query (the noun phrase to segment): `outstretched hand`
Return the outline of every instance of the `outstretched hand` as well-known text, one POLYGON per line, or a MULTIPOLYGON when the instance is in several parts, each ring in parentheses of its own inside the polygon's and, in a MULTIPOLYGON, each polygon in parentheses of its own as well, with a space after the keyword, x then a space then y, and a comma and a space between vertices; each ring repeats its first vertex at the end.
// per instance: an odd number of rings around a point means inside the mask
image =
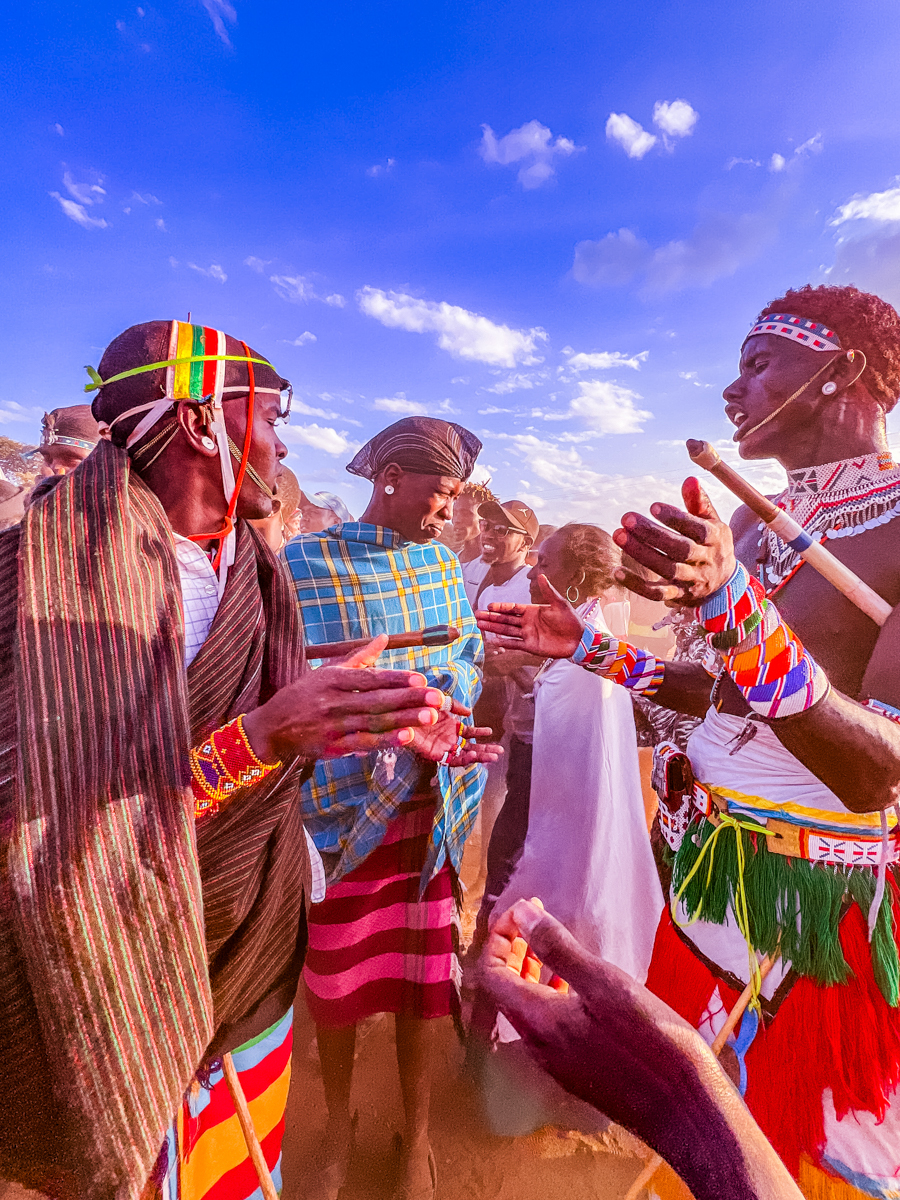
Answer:
POLYGON ((706 493, 696 478, 690 477, 682 484, 682 494, 687 512, 662 502, 652 505, 650 511, 660 525, 637 513, 629 512, 622 517, 622 526, 614 532, 613 539, 623 552, 656 574, 656 579, 648 580, 623 567, 615 572, 616 580, 638 594, 652 600, 663 601, 670 607, 695 607, 730 579, 736 564, 731 531, 727 523, 721 521, 706 493))
POLYGON ((407 746, 429 761, 455 767, 465 766, 475 762, 490 763, 497 761, 503 752, 501 745, 488 742, 479 745, 473 741, 478 738, 489 739, 493 731, 488 727, 477 727, 461 722, 458 718, 471 716, 470 709, 453 698, 449 712, 442 712, 434 725, 416 729, 412 740, 407 746))
POLYGON ((516 649, 544 657, 559 658, 570 658, 577 648, 586 625, 565 598, 552 586, 545 575, 539 575, 538 584, 547 603, 540 605, 527 605, 504 602, 491 603, 487 611, 480 611, 475 614, 480 629, 498 645, 510 649, 516 649))
POLYGON ((521 901, 495 921, 482 958, 481 982, 540 1063, 564 1088, 644 1139, 677 1170, 699 1200, 801 1200, 799 1191, 700 1036, 668 1006, 618 968, 586 952, 557 920, 530 901, 521 901), (516 937, 524 938, 535 956, 571 986, 567 994, 523 977, 507 964, 516 937))
POLYGON ((244 728, 254 752, 265 762, 286 761, 296 756, 317 759, 410 744, 417 729, 437 724, 443 693, 427 685, 426 676, 414 671, 376 670, 371 667, 388 642, 383 633, 336 665, 311 670, 275 694, 268 702, 244 716, 244 728))

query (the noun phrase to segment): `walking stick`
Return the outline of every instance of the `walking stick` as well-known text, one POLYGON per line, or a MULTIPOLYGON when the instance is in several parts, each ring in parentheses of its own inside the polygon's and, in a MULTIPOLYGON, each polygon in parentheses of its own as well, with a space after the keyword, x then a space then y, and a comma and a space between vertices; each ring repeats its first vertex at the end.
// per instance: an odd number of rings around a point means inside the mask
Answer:
MULTIPOLYGON (((741 994, 711 1046, 713 1054, 718 1058, 728 1039, 746 1010, 754 993, 754 982, 752 978, 741 994)), ((650 1182, 664 1161, 658 1154, 654 1154, 626 1194, 625 1200, 635 1200, 650 1182)), ((766 956, 759 965, 759 986, 774 966, 780 956, 780 951, 776 951, 772 956, 766 956)))
MULTIPOLYGON (((385 650, 422 646, 429 647, 447 645, 459 639, 461 633, 456 627, 445 625, 437 625, 418 630, 400 634, 389 635, 385 650)), ((344 641, 306 646, 307 659, 319 659, 345 656, 368 645, 373 637, 366 637, 344 641)))
POLYGON ((797 522, 756 489, 722 460, 718 453, 708 442, 690 439, 686 444, 691 461, 708 471, 745 504, 784 542, 797 551, 799 555, 849 599, 852 603, 880 626, 884 624, 892 610, 891 606, 820 543, 814 541, 797 522))
POLYGON ((228 1089, 234 1103, 238 1119, 248 1152, 256 1172, 261 1188, 263 1200, 279 1200, 277 1191, 270 1173, 258 1138, 255 1131, 245 1094, 234 1065, 231 1053, 225 1053, 222 1058, 223 1070, 228 1089))

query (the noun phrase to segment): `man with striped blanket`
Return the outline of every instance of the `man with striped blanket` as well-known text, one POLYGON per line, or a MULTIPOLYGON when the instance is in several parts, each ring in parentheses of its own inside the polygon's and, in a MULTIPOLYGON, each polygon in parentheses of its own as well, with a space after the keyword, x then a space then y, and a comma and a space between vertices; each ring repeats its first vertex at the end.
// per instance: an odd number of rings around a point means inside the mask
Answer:
POLYGON ((0 534, 0 1091, 0 1172, 64 1200, 130 1200, 162 1194, 169 1200, 243 1200, 259 1191, 221 1070, 223 1054, 233 1052, 268 1166, 277 1176, 290 1060, 290 1011, 306 945, 305 907, 316 885, 298 800, 305 765, 318 757, 404 744, 421 722, 433 723, 441 698, 420 674, 366 669, 383 641, 339 667, 304 673, 300 627, 287 576, 247 519, 267 516, 284 448, 275 431, 289 385, 247 344, 207 327, 159 321, 133 327, 113 341, 92 377, 94 417, 111 425, 112 437, 29 508, 20 527, 0 534))
POLYGON ((483 788, 483 762, 497 761, 499 746, 465 746, 465 741, 491 732, 461 726, 457 718, 468 714, 478 696, 483 650, 455 554, 437 541, 481 445, 469 431, 440 420, 422 417, 403 419, 377 435, 357 455, 347 469, 374 482, 373 497, 361 519, 293 539, 284 550, 300 606, 310 657, 316 644, 383 633, 401 633, 440 623, 457 627, 462 635, 450 646, 391 651, 387 661, 397 668, 421 670, 444 697, 442 718, 402 749, 319 764, 302 794, 306 823, 325 861, 328 879, 327 899, 310 911, 310 946, 305 975, 309 1008, 316 1023, 329 1121, 310 1196, 335 1200, 349 1168, 354 1132, 349 1106, 357 1023, 381 1011, 396 1013, 397 1050, 406 1119, 398 1196, 413 1200, 432 1197, 435 1185, 434 1159, 428 1144, 432 1019, 455 1012, 458 965, 455 952, 456 874, 483 788))

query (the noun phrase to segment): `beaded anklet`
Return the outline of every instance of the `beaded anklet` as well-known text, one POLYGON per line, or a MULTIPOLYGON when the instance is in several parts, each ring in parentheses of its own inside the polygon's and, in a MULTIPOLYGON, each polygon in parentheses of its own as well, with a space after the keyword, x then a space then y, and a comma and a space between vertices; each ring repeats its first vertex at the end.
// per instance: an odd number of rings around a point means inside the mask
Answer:
POLYGON ((213 813, 239 789, 252 786, 283 764, 279 762, 272 764, 263 762, 253 751, 243 727, 243 714, 214 732, 200 746, 190 750, 191 783, 194 799, 194 818, 213 813))
POLYGON ((587 626, 578 647, 570 660, 639 694, 650 697, 654 695, 663 681, 666 664, 650 653, 614 636, 587 626))
POLYGON ((739 562, 730 580, 700 606, 697 617, 706 630, 708 642, 721 653, 726 669, 752 708, 766 718, 785 717, 807 710, 826 694, 830 686, 825 675, 781 616, 776 607, 766 597, 762 585, 750 576, 739 562))

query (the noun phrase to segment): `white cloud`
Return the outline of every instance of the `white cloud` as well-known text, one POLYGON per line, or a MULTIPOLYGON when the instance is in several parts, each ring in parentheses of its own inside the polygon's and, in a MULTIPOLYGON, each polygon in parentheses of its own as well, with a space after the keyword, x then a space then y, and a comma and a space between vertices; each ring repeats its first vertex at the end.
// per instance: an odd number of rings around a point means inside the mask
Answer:
POLYGON ((644 422, 652 418, 653 414, 634 405, 641 398, 639 394, 610 381, 598 380, 585 380, 578 383, 579 394, 571 400, 569 408, 565 413, 559 414, 545 412, 541 414, 547 420, 580 418, 597 433, 607 435, 639 433, 644 422))
POLYGON ((488 392, 500 395, 508 394, 515 391, 532 389, 537 386, 542 386, 542 379, 537 379, 532 375, 521 373, 514 373, 494 385, 483 389, 488 392))
POLYGON ((671 102, 659 101, 655 103, 653 111, 653 121, 662 132, 671 137, 683 137, 691 135, 699 116, 689 103, 681 99, 677 99, 671 102))
POLYGON ((227 279, 227 276, 219 264, 211 264, 209 268, 203 268, 189 261, 188 267, 205 276, 224 284, 227 279))
POLYGON ((563 353, 568 353, 567 362, 568 368, 577 373, 587 370, 607 370, 625 367, 635 370, 639 370, 642 363, 647 361, 650 351, 643 351, 630 357, 620 352, 611 352, 573 353, 570 349, 563 353))
POLYGON ((486 124, 482 125, 483 135, 479 151, 485 162, 506 165, 522 163, 517 175, 518 182, 528 191, 541 186, 555 175, 556 169, 553 161, 556 156, 568 157, 584 149, 565 137, 557 137, 554 142, 551 130, 533 119, 498 139, 491 127, 486 124))
POLYGON ((778 173, 784 170, 786 166, 786 160, 784 156, 776 152, 771 155, 769 166, 771 172, 778 173))
POLYGON ((344 296, 338 293, 334 293, 324 297, 324 302, 330 306, 342 308, 346 306, 346 300, 344 296))
POLYGON ((428 415, 430 406, 423 402, 411 401, 407 399, 404 393, 400 393, 390 398, 376 398, 373 402, 373 407, 377 410, 395 414, 412 415, 428 415))
MULTIPOLYGON (((307 302, 315 297, 315 292, 309 279, 301 275, 294 276, 278 275, 272 275, 270 281, 274 287, 277 294, 283 299, 293 303, 307 302)), ((245 260, 248 266, 250 261, 245 260)), ((254 265, 252 269, 257 269, 254 265)))
POLYGON ((759 160, 737 157, 733 157, 728 160, 725 166, 725 170, 730 170, 739 165, 747 165, 757 168, 761 166, 761 161, 759 160))
POLYGON ((594 470, 575 449, 529 434, 492 434, 486 430, 483 436, 501 438, 527 465, 531 475, 546 485, 542 490, 545 504, 541 515, 545 520, 556 523, 572 519, 599 523, 610 532, 618 526, 622 513, 631 510, 648 510, 651 503, 658 501, 680 503, 679 490, 671 482, 658 479, 651 475, 637 476, 606 475, 594 470))
POLYGON ((503 408, 492 405, 486 408, 477 410, 479 415, 511 414, 516 410, 503 408))
POLYGON ((622 229, 597 241, 584 241, 576 244, 572 275, 577 281, 594 286, 619 286, 643 276, 645 291, 654 294, 680 290, 688 287, 707 286, 719 279, 734 274, 737 269, 757 256, 775 234, 771 222, 753 214, 738 215, 710 214, 699 222, 688 238, 672 241, 654 250, 631 230, 622 229))
POLYGON ((304 444, 333 456, 347 454, 357 446, 348 439, 346 431, 339 432, 333 428, 314 423, 307 426, 288 425, 278 432, 283 440, 304 444))
POLYGON ((641 159, 657 142, 656 136, 645 130, 641 125, 626 114, 611 113, 606 124, 606 135, 609 140, 619 143, 630 158, 641 159))
POLYGON ((237 19, 236 11, 228 0, 200 0, 206 10, 213 24, 216 34, 225 45, 230 47, 232 44, 225 26, 224 21, 234 24, 237 19))
POLYGON ((55 132, 61 137, 65 136, 65 131, 61 124, 56 123, 50 127, 51 131, 55 132))
POLYGON ((292 400, 291 415, 295 414, 322 417, 328 419, 333 419, 338 418, 339 414, 335 412, 308 405, 304 401, 300 400, 295 396, 292 400))
POLYGON ((50 196, 58 201, 62 210, 69 218, 85 228, 108 228, 108 222, 101 218, 93 218, 89 216, 84 206, 62 196, 57 192, 50 192, 50 196))
POLYGON ((388 158, 385 163, 376 164, 368 168, 366 171, 367 176, 374 178, 384 174, 390 173, 396 162, 395 158, 388 158))
POLYGON ((170 265, 174 269, 179 266, 179 262, 174 256, 170 256, 168 260, 170 265))
POLYGON ((305 331, 293 340, 285 339, 280 339, 287 344, 298 347, 317 341, 317 337, 309 331, 305 331))
POLYGON ((257 273, 262 274, 265 268, 271 260, 261 260, 260 258, 251 255, 243 260, 244 264, 257 273))
POLYGON ((886 190, 865 195, 857 195, 839 208, 836 217, 829 223, 834 226, 853 220, 870 220, 878 222, 900 222, 900 186, 886 190))
POLYGON ((163 232, 168 232, 164 219, 159 218, 155 220, 155 227, 159 230, 163 232))
POLYGON ((356 293, 360 310, 388 327, 419 333, 431 332, 437 334, 439 347, 458 357, 510 369, 520 365, 536 365, 544 360, 537 353, 538 343, 547 341, 547 333, 537 326, 527 330, 517 330, 505 325, 497 324, 485 317, 449 303, 427 301, 397 292, 387 292, 367 286, 356 293))
POLYGON ((91 206, 95 203, 102 203, 102 197, 106 196, 106 191, 100 184, 102 176, 97 184, 80 183, 76 182, 68 170, 63 174, 63 183, 65 188, 74 199, 82 205, 91 206))
POLYGON ((596 286, 615 286, 628 283, 648 264, 652 256, 651 248, 647 242, 637 237, 633 230, 624 228, 616 232, 610 232, 598 241, 585 240, 576 244, 573 268, 574 278, 579 282, 596 286))
POLYGON ((146 205, 160 205, 163 203, 154 195, 149 193, 143 194, 133 191, 132 193, 131 200, 146 205))
POLYGON ((795 149, 794 154, 797 156, 802 156, 806 154, 816 154, 821 153, 824 147, 823 137, 821 133, 817 133, 810 138, 795 149))

